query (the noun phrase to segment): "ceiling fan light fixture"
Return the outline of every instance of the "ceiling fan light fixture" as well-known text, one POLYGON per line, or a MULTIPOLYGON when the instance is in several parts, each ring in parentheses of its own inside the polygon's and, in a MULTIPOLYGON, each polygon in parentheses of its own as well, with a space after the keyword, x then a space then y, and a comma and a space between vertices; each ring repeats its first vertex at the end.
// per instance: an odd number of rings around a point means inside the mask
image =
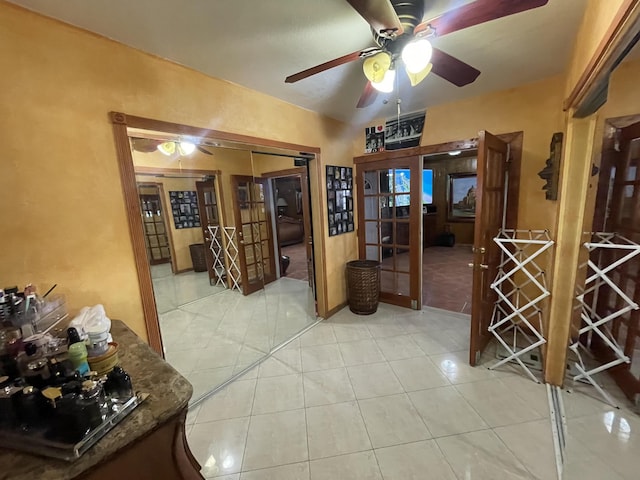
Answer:
POLYGON ((388 69, 384 75, 382 81, 378 82, 371 82, 371 84, 374 88, 380 92, 385 93, 389 93, 393 91, 394 87, 395 78, 396 72, 394 69, 388 69))
POLYGON ((184 156, 192 154, 195 150, 197 146, 193 143, 185 141, 181 141, 178 145, 178 150, 180 154, 184 156))
POLYGON ((363 71, 368 80, 374 83, 379 83, 383 81, 385 76, 391 65, 391 55, 387 52, 383 51, 366 58, 363 63, 363 71))
POLYGON ((419 84, 423 80, 425 79, 427 75, 432 71, 433 64, 429 63, 423 70, 417 73, 413 73, 406 69, 406 72, 410 80, 411 86, 413 87, 419 84))
POLYGON ((420 38, 407 43, 402 50, 401 56, 406 68, 409 73, 418 74, 429 64, 432 54, 432 47, 430 42, 425 38, 420 38))
POLYGON ((163 154, 167 156, 170 156, 174 154, 176 149, 176 145, 175 142, 163 142, 157 146, 157 149, 163 154))

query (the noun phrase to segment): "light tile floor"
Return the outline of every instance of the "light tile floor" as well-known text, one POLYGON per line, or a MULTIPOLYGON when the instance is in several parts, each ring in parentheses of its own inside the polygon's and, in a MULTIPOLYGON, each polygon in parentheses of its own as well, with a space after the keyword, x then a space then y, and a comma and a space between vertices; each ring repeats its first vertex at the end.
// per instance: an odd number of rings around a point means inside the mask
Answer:
POLYGON ((188 272, 180 275, 172 275, 169 267, 165 265, 151 267, 154 286, 154 292, 159 310, 159 320, 166 360, 193 384, 194 392, 192 398, 194 402, 250 365, 264 357, 275 347, 292 337, 306 327, 316 321, 314 304, 311 291, 306 282, 293 279, 283 278, 268 285, 262 290, 245 297, 240 292, 209 286, 207 273, 188 272))
MULTIPOLYGON (((395 480, 556 479, 556 467, 545 386, 534 383, 509 364, 495 371, 468 365, 468 316, 434 309, 415 312, 381 303, 376 314, 358 317, 346 309, 317 325, 263 362, 260 366, 190 410, 187 420, 188 442, 206 477, 230 480, 325 480, 374 479, 395 480)), ((628 407, 616 410, 580 392, 564 393, 570 434, 564 478, 579 480, 640 479, 640 419, 628 407)), ((484 366, 495 362, 495 352, 488 350, 483 357, 484 366)))

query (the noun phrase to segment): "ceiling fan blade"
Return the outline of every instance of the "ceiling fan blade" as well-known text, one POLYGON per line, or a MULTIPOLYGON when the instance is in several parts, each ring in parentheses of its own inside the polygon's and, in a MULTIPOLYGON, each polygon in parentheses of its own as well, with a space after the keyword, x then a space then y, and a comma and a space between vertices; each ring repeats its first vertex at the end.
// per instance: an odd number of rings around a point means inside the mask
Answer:
POLYGON ((373 87, 371 82, 368 81, 360 98, 357 104, 356 108, 365 108, 369 106, 374 102, 377 97, 378 91, 373 87))
POLYGON ((374 31, 378 34, 393 31, 399 36, 403 33, 403 27, 393 6, 389 0, 347 0, 350 5, 368 22, 374 31))
POLYGON ((431 59, 433 65, 432 72, 437 75, 459 87, 461 87, 474 82, 481 72, 475 68, 448 54, 434 47, 431 59))
POLYGON ((285 79, 285 83, 294 83, 298 81, 327 70, 350 62, 359 59, 361 55, 361 51, 357 51, 313 67, 289 76, 285 79))
POLYGON ((162 143, 162 141, 153 139, 136 137, 131 137, 131 143, 134 150, 139 152, 146 153, 151 153, 157 150, 158 145, 162 143))
POLYGON ((522 12, 544 6, 548 3, 548 0, 476 0, 476 1, 448 11, 439 16, 421 23, 414 30, 414 34, 420 33, 429 26, 435 29, 437 36, 440 36, 493 20, 522 12))
POLYGON ((200 145, 196 145, 196 148, 201 152, 208 155, 214 155, 212 152, 206 149, 200 145))

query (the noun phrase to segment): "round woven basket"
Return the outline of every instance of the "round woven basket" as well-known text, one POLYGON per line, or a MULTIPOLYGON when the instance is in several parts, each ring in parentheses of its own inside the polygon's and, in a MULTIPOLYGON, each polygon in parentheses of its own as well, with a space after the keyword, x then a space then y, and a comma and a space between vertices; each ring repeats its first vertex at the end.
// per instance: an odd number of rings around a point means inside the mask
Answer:
POLYGON ((355 260, 347 263, 347 281, 349 308, 354 313, 362 315, 367 315, 375 313, 378 307, 380 286, 380 262, 371 260, 355 260))

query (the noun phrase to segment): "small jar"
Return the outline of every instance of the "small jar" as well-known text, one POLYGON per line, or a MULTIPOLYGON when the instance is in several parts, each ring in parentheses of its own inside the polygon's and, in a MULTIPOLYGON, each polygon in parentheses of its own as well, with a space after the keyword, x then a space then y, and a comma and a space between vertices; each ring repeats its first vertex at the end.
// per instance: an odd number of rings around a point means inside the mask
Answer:
POLYGON ((86 346, 83 342, 77 342, 68 346, 68 357, 72 364, 73 368, 77 371, 83 376, 89 373, 89 366, 87 360, 87 355, 88 357, 86 346))
POLYGON ((53 437, 65 443, 75 443, 83 439, 90 430, 89 422, 82 409, 78 404, 79 400, 79 395, 72 393, 65 394, 56 401, 56 406, 53 427, 50 434, 53 437))
POLYGON ((29 429, 38 426, 41 422, 44 410, 44 400, 38 389, 30 385, 23 388, 16 398, 16 407, 19 420, 23 427, 29 429))
POLYGON ((91 429, 96 428, 102 424, 106 414, 106 405, 102 386, 100 383, 90 380, 88 380, 84 382, 83 381, 82 392, 78 400, 78 404, 88 422, 91 429))

